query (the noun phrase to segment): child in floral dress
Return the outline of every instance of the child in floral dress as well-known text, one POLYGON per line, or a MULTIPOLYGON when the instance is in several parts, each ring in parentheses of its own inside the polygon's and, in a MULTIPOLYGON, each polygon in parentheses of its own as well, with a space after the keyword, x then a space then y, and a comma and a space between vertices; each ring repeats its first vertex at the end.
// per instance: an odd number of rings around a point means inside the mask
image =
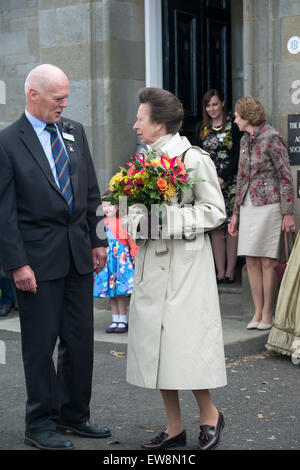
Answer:
POLYGON ((104 220, 107 238, 109 245, 107 249, 107 263, 101 272, 95 275, 94 284, 94 298, 101 298, 110 297, 112 316, 112 323, 106 330, 107 333, 124 333, 128 331, 128 323, 126 311, 126 296, 131 293, 133 288, 134 268, 134 261, 137 251, 137 247, 130 239, 126 229, 122 227, 120 218, 118 216, 118 205, 113 205, 109 202, 103 200, 102 205, 104 213, 104 220))

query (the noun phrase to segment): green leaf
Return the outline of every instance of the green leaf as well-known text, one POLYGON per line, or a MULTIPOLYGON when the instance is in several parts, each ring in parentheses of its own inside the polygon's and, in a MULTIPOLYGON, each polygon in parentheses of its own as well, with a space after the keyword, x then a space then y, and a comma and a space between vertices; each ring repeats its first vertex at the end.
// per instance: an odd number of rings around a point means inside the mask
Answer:
POLYGON ((190 177, 189 182, 193 184, 196 183, 201 182, 205 182, 206 180, 202 178, 191 178, 190 177))

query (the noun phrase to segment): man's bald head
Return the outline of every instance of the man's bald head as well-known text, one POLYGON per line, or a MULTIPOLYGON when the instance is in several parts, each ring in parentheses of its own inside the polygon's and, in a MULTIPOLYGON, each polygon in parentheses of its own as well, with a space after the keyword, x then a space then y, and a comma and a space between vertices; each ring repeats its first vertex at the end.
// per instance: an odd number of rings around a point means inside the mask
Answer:
POLYGON ((66 100, 69 94, 69 81, 66 75, 59 67, 48 64, 42 64, 33 69, 28 75, 25 82, 25 91, 28 111, 34 116, 43 121, 48 122, 58 122, 62 112, 66 105, 66 100))
POLYGON ((68 80, 66 75, 59 67, 49 64, 41 64, 30 71, 26 79, 25 84, 25 93, 27 98, 30 89, 33 88, 40 93, 44 92, 50 87, 52 82, 56 82, 62 80, 68 80))

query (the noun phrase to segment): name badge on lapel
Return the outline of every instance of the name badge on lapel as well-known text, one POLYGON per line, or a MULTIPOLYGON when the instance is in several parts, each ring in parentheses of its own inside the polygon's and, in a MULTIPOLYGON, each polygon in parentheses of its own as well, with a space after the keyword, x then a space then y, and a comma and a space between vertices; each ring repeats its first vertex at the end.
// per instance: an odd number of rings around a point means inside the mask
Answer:
POLYGON ((64 139, 70 141, 74 142, 75 140, 73 135, 71 134, 67 134, 69 133, 62 132, 62 135, 64 139))
POLYGON ((224 133, 218 134, 217 137, 220 143, 222 143, 226 135, 225 131, 224 133))

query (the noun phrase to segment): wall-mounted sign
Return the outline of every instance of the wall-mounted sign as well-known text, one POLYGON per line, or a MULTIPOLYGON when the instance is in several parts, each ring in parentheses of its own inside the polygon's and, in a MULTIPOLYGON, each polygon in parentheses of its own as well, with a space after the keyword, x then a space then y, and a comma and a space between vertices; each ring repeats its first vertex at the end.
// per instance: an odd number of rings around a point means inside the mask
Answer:
POLYGON ((290 159, 290 165, 300 165, 300 114, 295 114, 293 115, 288 115, 288 151, 290 159))
POLYGON ((289 53, 294 54, 298 54, 300 51, 300 37, 296 36, 294 36, 289 39, 287 44, 287 48, 289 52, 289 53))

